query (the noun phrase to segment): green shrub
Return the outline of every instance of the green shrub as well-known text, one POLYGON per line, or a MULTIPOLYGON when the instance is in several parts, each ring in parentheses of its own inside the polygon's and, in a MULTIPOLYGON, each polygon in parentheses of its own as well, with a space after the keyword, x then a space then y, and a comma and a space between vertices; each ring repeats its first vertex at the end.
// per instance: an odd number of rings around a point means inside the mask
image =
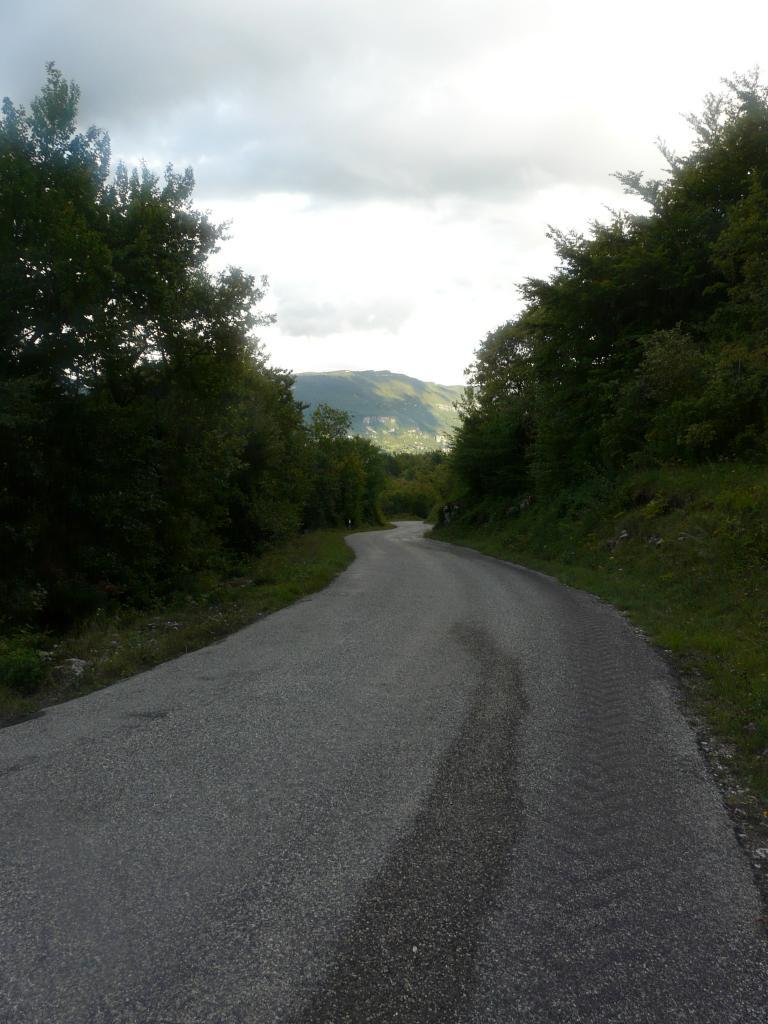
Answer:
POLYGON ((45 664, 39 653, 25 636, 0 639, 0 685, 23 695, 32 694, 41 684, 45 674, 45 664))

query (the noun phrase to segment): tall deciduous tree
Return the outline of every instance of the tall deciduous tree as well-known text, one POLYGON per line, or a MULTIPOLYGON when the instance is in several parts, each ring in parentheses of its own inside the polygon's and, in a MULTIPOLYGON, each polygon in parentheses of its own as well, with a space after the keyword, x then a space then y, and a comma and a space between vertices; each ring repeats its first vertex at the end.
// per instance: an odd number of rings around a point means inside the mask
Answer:
POLYGON ((649 211, 643 216, 618 213, 583 236, 551 230, 560 266, 548 280, 528 279, 521 289, 526 306, 516 320, 487 336, 470 371, 471 392, 453 450, 452 467, 465 494, 472 499, 506 499, 531 488, 550 496, 592 477, 607 476, 638 462, 743 457, 764 459, 768 453, 768 107, 768 92, 753 75, 732 80, 724 96, 707 98, 703 115, 689 119, 696 136, 691 153, 682 158, 666 152, 670 171, 665 179, 647 181, 637 171, 618 175, 627 191, 644 199, 649 211))
POLYGON ((269 368, 253 331, 268 319, 257 311, 266 285, 233 268, 213 276, 206 263, 222 237, 222 229, 193 207, 193 174, 168 167, 162 178, 143 167, 130 172, 120 165, 111 177, 108 135, 99 129, 77 130, 78 89, 49 64, 46 83, 28 112, 5 99, 0 120, 0 571, 0 616, 68 620, 90 610, 110 595, 143 601, 229 552, 253 550, 300 527, 306 516, 310 441, 288 375, 269 368))

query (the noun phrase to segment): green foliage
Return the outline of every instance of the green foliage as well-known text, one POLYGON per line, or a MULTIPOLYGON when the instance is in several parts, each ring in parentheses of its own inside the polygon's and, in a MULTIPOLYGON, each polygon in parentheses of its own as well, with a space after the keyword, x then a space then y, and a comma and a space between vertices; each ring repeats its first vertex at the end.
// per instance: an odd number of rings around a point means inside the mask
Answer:
POLYGON ((312 413, 309 430, 312 464, 312 485, 306 509, 306 524, 313 528, 340 526, 358 526, 364 522, 377 523, 382 522, 379 507, 379 495, 383 485, 383 471, 382 454, 370 441, 351 435, 351 419, 348 413, 321 403, 312 413))
POLYGON ((434 515, 436 507, 446 500, 449 485, 446 455, 436 451, 422 454, 408 453, 388 453, 385 458, 386 480, 381 497, 382 513, 391 518, 406 515, 427 519, 434 515))
POLYGON ((498 494, 515 494, 527 489, 528 473, 528 448, 531 442, 531 430, 534 417, 530 345, 525 334, 516 324, 509 323, 501 326, 489 334, 477 353, 474 364, 469 368, 470 384, 460 408, 461 428, 456 434, 452 451, 452 466, 455 476, 461 481, 464 495, 477 502, 498 494))
POLYGON ((30 694, 39 686, 45 676, 45 664, 38 650, 35 638, 23 633, 0 639, 0 691, 5 688, 23 696, 30 694))
POLYGON ((197 573, 236 554, 257 553, 312 522, 375 519, 377 471, 374 457, 343 439, 348 466, 339 481, 321 479, 325 440, 307 429, 288 374, 269 368, 253 331, 270 319, 256 311, 267 286, 233 267, 214 275, 207 266, 223 231, 193 206, 193 172, 176 173, 170 165, 161 179, 144 166, 131 171, 120 165, 110 177, 108 136, 97 128, 77 131, 78 89, 49 64, 46 83, 28 112, 5 99, 0 120, 0 621, 65 625, 115 602, 143 605, 184 586, 197 573), (344 496, 328 498, 327 491, 339 487, 344 496), (325 504, 321 515, 312 506, 312 499, 325 504))
POLYGON ((470 387, 451 458, 457 492, 469 503, 512 500, 528 492, 552 498, 588 479, 610 477, 628 466, 721 459, 766 459, 768 442, 768 91, 752 76, 731 81, 724 97, 708 97, 703 116, 690 118, 697 141, 685 159, 666 153, 670 170, 665 180, 645 181, 637 171, 618 175, 628 192, 643 198, 650 208, 644 217, 615 212, 607 224, 593 223, 589 237, 551 230, 560 266, 548 280, 528 279, 521 288, 526 307, 516 319, 488 335, 470 369, 470 387))

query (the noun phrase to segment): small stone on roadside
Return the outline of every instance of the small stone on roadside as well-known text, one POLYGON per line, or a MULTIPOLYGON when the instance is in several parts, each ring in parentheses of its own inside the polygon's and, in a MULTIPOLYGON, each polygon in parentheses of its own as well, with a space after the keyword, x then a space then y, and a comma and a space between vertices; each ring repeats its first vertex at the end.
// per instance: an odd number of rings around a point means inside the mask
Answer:
POLYGON ((66 660, 55 668, 69 675, 77 677, 81 676, 87 667, 89 666, 89 662, 83 659, 73 657, 66 660))

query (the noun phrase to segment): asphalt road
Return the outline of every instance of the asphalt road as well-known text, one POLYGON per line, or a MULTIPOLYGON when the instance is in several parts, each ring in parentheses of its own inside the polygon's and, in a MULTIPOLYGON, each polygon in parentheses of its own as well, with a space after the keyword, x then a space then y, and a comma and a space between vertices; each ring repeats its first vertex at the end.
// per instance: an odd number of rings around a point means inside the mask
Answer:
POLYGON ((218 643, 0 732, 0 1021, 15 1024, 339 1024, 346 1021, 409 1024, 768 1022, 768 961, 752 874, 676 701, 666 666, 612 608, 538 574, 422 537, 421 524, 406 524, 393 531, 352 536, 357 559, 329 588, 218 643))

